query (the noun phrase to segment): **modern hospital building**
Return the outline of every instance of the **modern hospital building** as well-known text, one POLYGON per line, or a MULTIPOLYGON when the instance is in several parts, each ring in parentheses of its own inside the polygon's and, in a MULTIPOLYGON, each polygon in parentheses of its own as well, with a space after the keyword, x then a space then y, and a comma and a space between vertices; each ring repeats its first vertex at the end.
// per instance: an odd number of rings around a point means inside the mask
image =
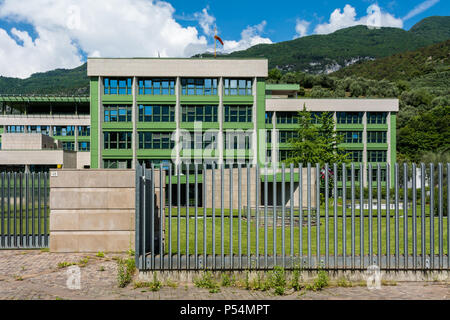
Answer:
POLYGON ((153 58, 88 58, 87 71, 90 82, 90 97, 79 97, 0 95, 0 170, 40 170, 50 168, 134 168, 136 162, 156 165, 193 159, 227 163, 277 163, 289 157, 290 149, 288 141, 296 135, 298 111, 304 107, 313 114, 313 122, 321 112, 329 112, 335 119, 337 130, 344 135, 343 146, 354 164, 381 164, 382 181, 393 174, 386 172, 386 163, 396 163, 396 115, 398 108, 398 99, 312 99, 297 97, 298 85, 286 84, 266 84, 269 62, 265 59, 224 59, 202 58, 197 59, 153 58))

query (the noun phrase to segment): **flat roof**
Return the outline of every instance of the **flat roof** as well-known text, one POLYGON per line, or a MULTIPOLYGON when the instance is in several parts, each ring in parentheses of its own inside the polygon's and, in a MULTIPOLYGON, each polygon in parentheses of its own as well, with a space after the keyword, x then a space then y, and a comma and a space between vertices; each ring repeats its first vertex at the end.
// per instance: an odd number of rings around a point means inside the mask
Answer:
POLYGON ((363 99, 356 98, 328 99, 324 98, 312 99, 298 99, 294 98, 290 99, 284 99, 270 98, 266 100, 266 111, 298 111, 302 110, 304 105, 308 111, 327 111, 331 112, 335 111, 344 112, 362 112, 366 111, 373 112, 398 112, 399 108, 399 99, 363 99))
POLYGON ((45 95, 0 95, 0 102, 59 102, 64 103, 79 102, 90 103, 90 96, 67 96, 45 95))
POLYGON ((87 63, 87 70, 88 76, 105 76, 118 77, 137 76, 143 77, 147 76, 152 77, 257 77, 266 78, 268 75, 268 59, 241 59, 185 58, 88 58, 87 63))
POLYGON ((298 84, 266 84, 266 90, 283 91, 297 91, 300 89, 300 85, 298 84))

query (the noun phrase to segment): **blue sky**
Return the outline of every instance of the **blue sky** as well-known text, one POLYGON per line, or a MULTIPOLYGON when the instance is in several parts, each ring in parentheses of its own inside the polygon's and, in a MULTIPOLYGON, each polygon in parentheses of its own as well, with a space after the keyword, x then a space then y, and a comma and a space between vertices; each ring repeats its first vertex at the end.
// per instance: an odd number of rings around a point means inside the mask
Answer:
POLYGON ((359 24, 368 25, 398 27, 406 30, 425 17, 436 15, 450 15, 450 4, 449 0, 365 0, 357 1, 325 0, 307 1, 289 0, 273 1, 261 0, 257 1, 237 0, 220 1, 202 0, 194 1, 168 0, 22 0, 0 0, 0 76, 25 78, 36 72, 41 72, 59 68, 73 68, 85 62, 87 56, 118 57, 188 57, 194 54, 212 50, 214 30, 216 26, 225 44, 217 49, 225 53, 245 49, 256 44, 279 42, 313 34, 327 34, 339 29, 359 24))

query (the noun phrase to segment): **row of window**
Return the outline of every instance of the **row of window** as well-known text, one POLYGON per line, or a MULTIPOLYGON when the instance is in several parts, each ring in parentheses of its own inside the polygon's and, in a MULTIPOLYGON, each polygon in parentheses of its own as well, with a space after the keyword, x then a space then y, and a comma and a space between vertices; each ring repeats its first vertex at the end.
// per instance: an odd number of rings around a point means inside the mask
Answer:
MULTIPOLYGON (((367 152, 367 161, 370 162, 386 162, 387 160, 387 151, 383 150, 371 150, 367 152)), ((363 160, 363 151, 358 150, 356 151, 345 151, 348 155, 348 159, 352 162, 362 162, 363 160)), ((293 156, 291 155, 293 154, 291 150, 279 150, 279 161, 283 161, 293 156)), ((272 150, 267 150, 270 151, 272 150)))
MULTIPOLYGON (((342 143, 362 143, 362 131, 341 131, 339 132, 344 138, 342 143)), ((367 137, 368 143, 387 143, 387 135, 386 131, 367 131, 368 139, 367 137)), ((278 136, 278 143, 289 143, 290 139, 299 137, 297 131, 279 131, 278 136)), ((271 135, 271 130, 267 130, 266 137, 266 142, 271 144, 272 140, 271 135)))
MULTIPOLYGON (((90 142, 78 142, 78 151, 90 151, 90 142)), ((63 150, 75 151, 75 143, 73 142, 62 142, 62 146, 63 150)))
MULTIPOLYGON (((218 78, 181 78, 181 95, 205 95, 206 96, 217 95, 218 91, 218 78)), ((147 78, 138 80, 138 91, 139 95, 175 95, 175 78, 147 78)), ((132 78, 103 78, 104 95, 132 95, 132 78)), ((224 95, 229 96, 251 96, 253 91, 252 89, 253 83, 252 79, 236 79, 226 78, 224 81, 224 95)))
MULTIPOLYGON (((52 132, 53 136, 75 136, 75 126, 53 126, 52 132)), ((47 135, 51 134, 50 133, 50 126, 27 126, 27 133, 39 133, 47 135)), ((6 133, 25 133, 25 126, 6 126, 6 133)), ((78 136, 90 136, 90 126, 78 126, 78 136)))
MULTIPOLYGON (((363 112, 337 112, 336 115, 338 124, 362 124, 363 112)), ((293 124, 298 123, 298 112, 276 112, 276 123, 281 124, 293 124)), ((386 124, 387 118, 387 112, 367 112, 367 124, 386 124)), ((319 123, 323 112, 311 112, 311 123, 319 123)), ((266 112, 265 121, 266 124, 271 124, 272 120, 273 112, 266 112)), ((332 112, 328 114, 332 117, 332 112)))

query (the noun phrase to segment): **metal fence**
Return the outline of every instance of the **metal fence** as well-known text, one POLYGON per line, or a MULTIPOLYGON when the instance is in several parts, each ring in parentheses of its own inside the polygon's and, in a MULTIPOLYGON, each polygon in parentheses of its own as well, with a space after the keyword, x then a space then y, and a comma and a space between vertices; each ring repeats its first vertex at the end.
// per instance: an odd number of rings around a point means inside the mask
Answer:
POLYGON ((48 178, 48 173, 43 173, 1 172, 0 178, 0 249, 29 248, 39 248, 48 247, 49 243, 49 210, 48 201, 49 197, 48 178))
POLYGON ((448 270, 450 265, 449 242, 450 222, 448 218, 449 199, 450 168, 448 164, 394 165, 392 177, 390 165, 381 166, 345 165, 337 164, 321 166, 308 164, 304 166, 283 165, 277 169, 246 165, 226 168, 222 165, 214 165, 215 171, 207 164, 176 165, 160 169, 137 165, 136 174, 136 266, 142 270, 259 270, 281 266, 287 269, 343 269, 362 270, 374 264, 385 270, 448 270), (383 182, 381 173, 384 168, 387 173, 383 182))

